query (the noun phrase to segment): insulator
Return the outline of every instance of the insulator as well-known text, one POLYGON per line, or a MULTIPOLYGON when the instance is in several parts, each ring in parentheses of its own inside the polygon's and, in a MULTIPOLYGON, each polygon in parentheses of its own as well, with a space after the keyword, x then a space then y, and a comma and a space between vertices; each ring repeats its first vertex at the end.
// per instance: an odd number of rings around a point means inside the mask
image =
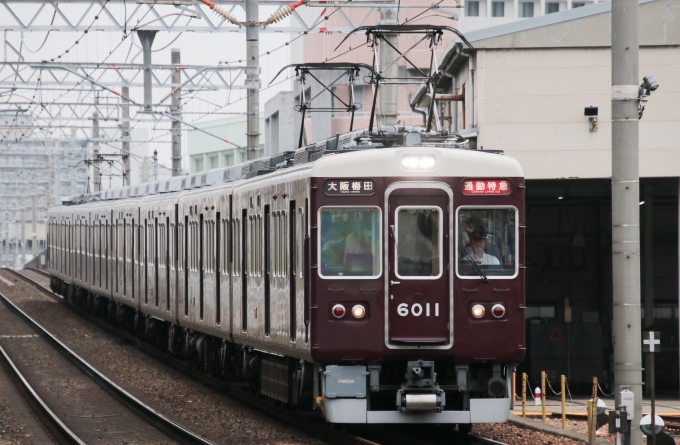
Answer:
POLYGON ((212 8, 212 10, 216 13, 220 15, 226 20, 232 23, 233 24, 240 26, 242 24, 236 18, 226 11, 219 6, 215 4, 212 8))
POLYGON ((269 17, 265 23, 268 24, 276 23, 277 22, 292 14, 293 10, 290 5, 284 5, 275 12, 269 17))

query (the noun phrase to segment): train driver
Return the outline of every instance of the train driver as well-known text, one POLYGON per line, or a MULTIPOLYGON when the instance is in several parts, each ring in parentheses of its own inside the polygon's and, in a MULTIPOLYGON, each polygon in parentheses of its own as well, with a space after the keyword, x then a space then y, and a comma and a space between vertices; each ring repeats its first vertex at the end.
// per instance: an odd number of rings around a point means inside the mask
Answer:
POLYGON ((487 254, 485 250, 486 248, 486 240, 487 234, 483 227, 479 227, 470 234, 470 238, 467 246, 465 249, 465 254, 472 258, 477 265, 489 266, 492 265, 500 265, 500 262, 498 258, 492 255, 487 254))

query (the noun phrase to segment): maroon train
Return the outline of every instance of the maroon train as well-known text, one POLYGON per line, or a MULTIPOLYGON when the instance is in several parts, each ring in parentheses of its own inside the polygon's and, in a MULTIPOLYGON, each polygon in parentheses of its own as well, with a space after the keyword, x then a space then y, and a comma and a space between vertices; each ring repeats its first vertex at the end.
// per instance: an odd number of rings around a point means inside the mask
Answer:
POLYGON ((261 394, 289 403, 320 407, 329 423, 456 423, 466 430, 472 422, 506 422, 512 402, 511 374, 524 355, 524 177, 517 161, 505 155, 460 147, 456 140, 428 140, 429 134, 401 128, 384 141, 351 146, 347 135, 289 153, 224 169, 81 197, 49 211, 48 264, 53 289, 179 354, 197 359, 204 368, 231 378, 247 378, 261 394), (397 143, 409 139, 408 147, 397 143))

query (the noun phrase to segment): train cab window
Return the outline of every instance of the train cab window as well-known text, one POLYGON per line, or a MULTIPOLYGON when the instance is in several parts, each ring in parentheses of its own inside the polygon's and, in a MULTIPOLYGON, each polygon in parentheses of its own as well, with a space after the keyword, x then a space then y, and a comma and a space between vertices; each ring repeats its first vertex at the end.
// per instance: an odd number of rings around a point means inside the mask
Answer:
POLYGON ((459 208, 457 215, 457 275, 462 278, 478 278, 483 275, 489 278, 512 278, 517 275, 518 267, 516 256, 518 247, 517 226, 517 209, 513 207, 502 207, 484 208, 477 207, 473 208, 459 208))
POLYGON ((443 250, 442 237, 442 213, 439 207, 402 206, 397 209, 396 228, 397 237, 395 265, 397 277, 405 279, 435 279, 440 277, 442 273, 442 263, 443 259, 441 254, 443 250))
POLYGON ((320 258, 319 275, 325 278, 347 278, 366 277, 377 278, 381 273, 381 210, 377 207, 326 207, 319 210, 319 217, 320 225, 318 247, 320 258))

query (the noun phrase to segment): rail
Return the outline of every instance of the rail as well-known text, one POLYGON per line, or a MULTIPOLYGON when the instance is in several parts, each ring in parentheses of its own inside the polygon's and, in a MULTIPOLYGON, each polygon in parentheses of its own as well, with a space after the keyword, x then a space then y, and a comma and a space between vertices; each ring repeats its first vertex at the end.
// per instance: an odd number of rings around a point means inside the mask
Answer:
MULTIPOLYGON (((53 347, 57 350, 70 362, 99 385, 103 389, 127 408, 151 426, 178 443, 186 445, 213 445, 213 442, 204 439, 167 418, 128 392, 105 376, 58 339, 22 310, 4 295, 0 292, 0 300, 11 310, 15 313, 53 347)), ((41 289, 47 290, 23 275, 16 273, 21 278, 34 283, 41 289)))
POLYGON ((38 394, 22 373, 16 366, 3 348, 0 345, 0 358, 4 369, 12 382, 35 415, 38 421, 53 435, 58 439, 59 443, 79 445, 86 445, 83 441, 65 425, 63 421, 54 413, 38 394))

